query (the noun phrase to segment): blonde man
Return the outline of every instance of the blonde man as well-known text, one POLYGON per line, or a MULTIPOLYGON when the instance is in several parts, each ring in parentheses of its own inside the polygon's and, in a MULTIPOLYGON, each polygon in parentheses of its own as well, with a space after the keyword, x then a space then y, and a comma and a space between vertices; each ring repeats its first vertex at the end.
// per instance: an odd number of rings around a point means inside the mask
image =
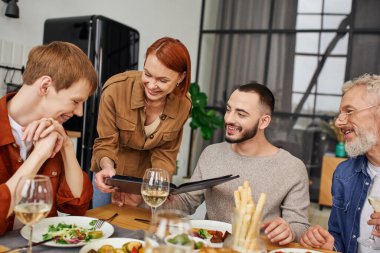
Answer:
POLYGON ((83 215, 88 208, 92 197, 92 187, 86 173, 82 171, 76 159, 73 145, 64 130, 61 124, 74 115, 82 116, 83 104, 86 100, 95 90, 97 86, 97 79, 95 71, 91 63, 82 50, 72 44, 63 42, 54 42, 48 45, 38 46, 30 51, 23 78, 24 83, 17 93, 8 94, 0 99, 0 222, 0 235, 17 227, 13 210, 16 184, 22 176, 40 174, 50 176, 54 193, 54 204, 48 216, 57 215, 57 210, 76 215, 83 215))

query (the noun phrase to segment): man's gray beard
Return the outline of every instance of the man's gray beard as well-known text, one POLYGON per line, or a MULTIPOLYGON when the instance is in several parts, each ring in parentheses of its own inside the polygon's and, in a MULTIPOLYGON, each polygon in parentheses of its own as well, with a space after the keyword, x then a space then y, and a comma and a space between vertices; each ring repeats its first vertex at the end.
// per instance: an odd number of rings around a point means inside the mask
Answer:
POLYGON ((357 156, 366 154, 377 142, 377 136, 374 132, 362 133, 358 131, 354 131, 357 135, 357 139, 356 137, 353 141, 347 142, 345 144, 345 149, 347 153, 350 157, 355 157, 357 156))

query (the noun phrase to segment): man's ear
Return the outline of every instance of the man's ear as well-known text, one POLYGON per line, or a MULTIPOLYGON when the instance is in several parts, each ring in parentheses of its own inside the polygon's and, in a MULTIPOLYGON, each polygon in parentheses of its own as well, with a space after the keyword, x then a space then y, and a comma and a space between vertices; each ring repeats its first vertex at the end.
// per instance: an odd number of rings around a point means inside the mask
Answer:
POLYGON ((271 116, 266 114, 267 115, 263 115, 260 119, 260 121, 259 128, 263 130, 268 127, 271 121, 271 116))
POLYGON ((48 94, 49 90, 52 88, 53 88, 52 80, 50 76, 42 76, 40 79, 39 87, 39 91, 41 95, 45 95, 48 94))

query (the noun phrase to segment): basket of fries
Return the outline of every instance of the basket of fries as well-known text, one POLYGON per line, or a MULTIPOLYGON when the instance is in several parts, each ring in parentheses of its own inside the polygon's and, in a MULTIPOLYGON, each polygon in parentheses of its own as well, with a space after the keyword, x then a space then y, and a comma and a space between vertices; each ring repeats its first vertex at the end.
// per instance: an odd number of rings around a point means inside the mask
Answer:
POLYGON ((244 181, 243 186, 241 186, 234 192, 235 208, 232 221, 232 249, 233 249, 242 253, 266 253, 267 251, 265 245, 261 239, 260 234, 260 227, 262 214, 266 199, 266 194, 262 192, 256 205, 254 202, 252 196, 252 192, 250 187, 248 181, 244 181))

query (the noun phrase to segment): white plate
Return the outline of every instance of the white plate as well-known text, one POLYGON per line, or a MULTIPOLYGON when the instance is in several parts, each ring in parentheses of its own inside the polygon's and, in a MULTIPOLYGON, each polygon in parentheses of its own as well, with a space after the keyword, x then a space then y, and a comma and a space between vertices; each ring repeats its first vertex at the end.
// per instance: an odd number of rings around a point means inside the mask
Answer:
POLYGON ((323 252, 312 250, 307 249, 291 248, 282 248, 274 250, 273 250, 268 253, 276 253, 280 252, 287 253, 321 253, 323 252))
POLYGON ((79 253, 86 253, 92 249, 97 251, 98 249, 104 245, 110 245, 116 248, 120 248, 124 245, 123 244, 127 243, 131 241, 136 241, 142 243, 144 247, 145 242, 140 240, 129 238, 109 238, 105 239, 100 239, 89 243, 80 249, 79 253))
MULTIPOLYGON (((92 227, 88 224, 93 220, 97 220, 96 218, 80 216, 66 216, 62 217, 54 217, 46 218, 41 220, 33 226, 33 233, 32 242, 38 242, 43 240, 43 234, 47 233, 50 225, 58 225, 58 223, 74 224, 79 227, 88 228, 92 227)), ((59 244, 53 241, 48 242, 43 245, 49 246, 56 247, 77 247, 82 246, 94 240, 100 240, 98 239, 93 239, 89 242, 84 241, 77 244, 59 244)), ((99 239, 101 239, 110 237, 113 234, 114 230, 113 226, 109 222, 104 222, 102 226, 99 230, 103 230, 103 237, 99 239)), ((24 226, 20 232, 25 239, 29 239, 30 229, 28 226, 24 226)))
MULTIPOLYGON (((218 230, 224 233, 227 231, 231 233, 232 233, 232 225, 228 223, 218 221, 210 220, 191 220, 191 224, 193 228, 212 230, 218 230)), ((208 244, 212 247, 218 248, 222 248, 223 247, 223 243, 212 243, 211 244, 210 239, 207 239, 208 244)))

